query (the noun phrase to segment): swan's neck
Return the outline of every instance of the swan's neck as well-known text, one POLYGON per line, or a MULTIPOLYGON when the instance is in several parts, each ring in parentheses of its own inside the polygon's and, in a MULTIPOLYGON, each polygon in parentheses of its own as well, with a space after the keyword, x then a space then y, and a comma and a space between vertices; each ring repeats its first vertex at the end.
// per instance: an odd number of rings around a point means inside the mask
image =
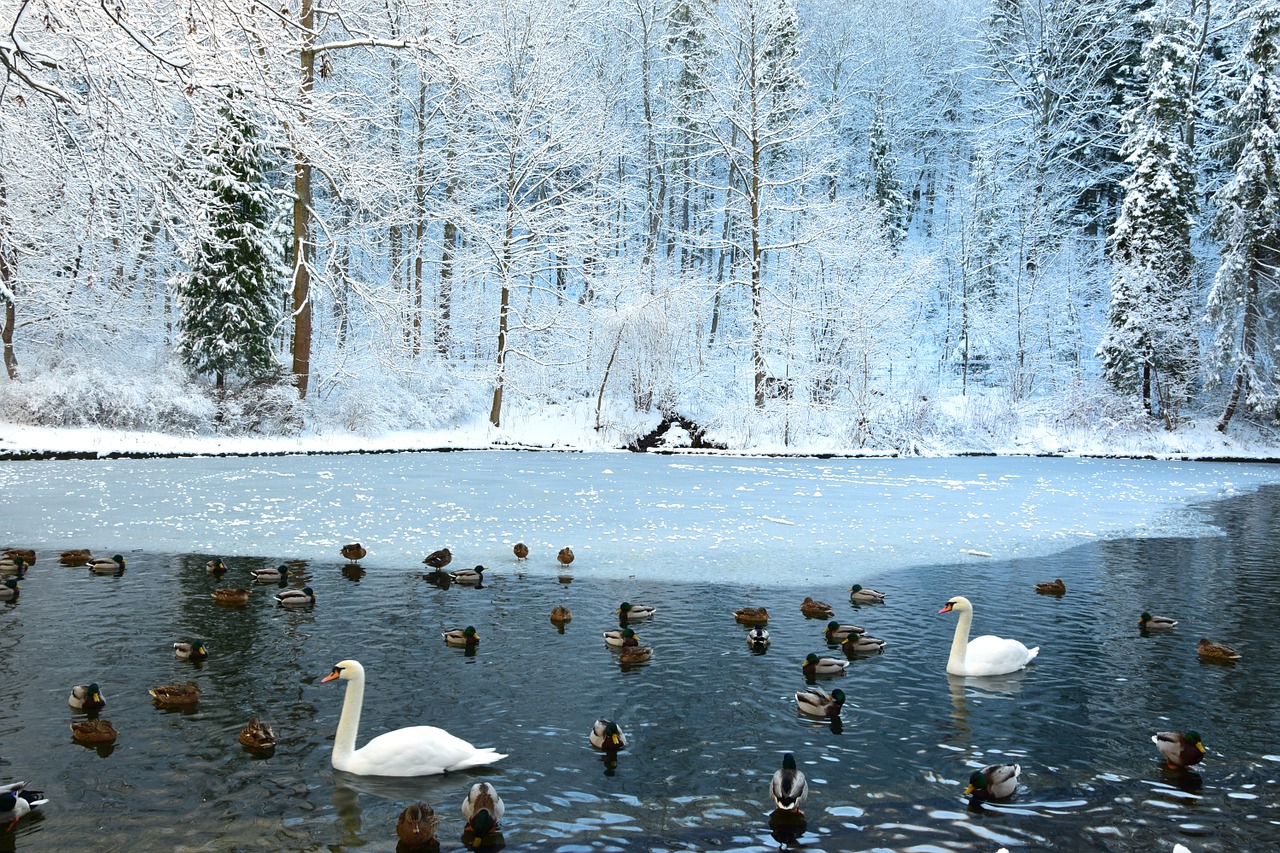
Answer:
POLYGON ((332 751, 332 763, 335 768, 343 769, 354 754, 362 707, 364 688, 364 680, 362 676, 347 681, 345 696, 332 751))
POLYGON ((947 668, 948 672, 955 674, 964 674, 967 648, 971 628, 972 616, 972 610, 967 608, 958 612, 958 619, 954 635, 947 668))

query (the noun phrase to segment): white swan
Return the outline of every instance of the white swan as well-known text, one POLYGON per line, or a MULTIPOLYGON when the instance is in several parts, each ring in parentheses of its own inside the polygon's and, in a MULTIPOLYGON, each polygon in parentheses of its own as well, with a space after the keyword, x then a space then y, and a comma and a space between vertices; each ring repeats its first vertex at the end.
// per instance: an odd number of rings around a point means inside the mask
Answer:
POLYGON ((365 670, 356 660, 344 660, 335 665, 329 675, 322 679, 322 683, 338 679, 348 681, 345 697, 332 752, 332 765, 335 769, 361 775, 404 777, 433 775, 492 763, 508 756, 489 748, 478 748, 438 727, 418 726, 399 729, 375 737, 359 750, 355 746, 364 695, 365 670))
POLYGON ((963 676, 983 676, 1007 674, 1022 669, 1038 655, 1039 647, 1029 649, 1021 642, 989 635, 969 639, 972 620, 972 603, 964 596, 956 596, 947 601, 939 613, 958 611, 959 617, 947 666, 947 673, 963 676))

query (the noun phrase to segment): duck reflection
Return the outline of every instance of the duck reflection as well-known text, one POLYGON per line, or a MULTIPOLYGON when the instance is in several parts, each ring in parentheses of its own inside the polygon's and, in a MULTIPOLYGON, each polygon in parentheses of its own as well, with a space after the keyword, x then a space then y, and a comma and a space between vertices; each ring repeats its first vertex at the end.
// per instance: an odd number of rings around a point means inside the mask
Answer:
POLYGON ((780 809, 775 809, 769 818, 768 824, 771 836, 784 848, 799 845, 799 840, 807 830, 807 822, 805 816, 799 811, 780 809))

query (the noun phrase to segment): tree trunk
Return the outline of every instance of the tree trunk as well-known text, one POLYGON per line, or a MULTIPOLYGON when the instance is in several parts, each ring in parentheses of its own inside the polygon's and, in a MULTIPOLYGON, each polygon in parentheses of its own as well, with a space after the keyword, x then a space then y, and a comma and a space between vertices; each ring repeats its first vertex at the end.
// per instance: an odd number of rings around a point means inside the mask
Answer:
MULTIPOLYGON (((309 383, 312 335, 312 307, 310 299, 310 269, 313 252, 310 217, 312 208, 312 165, 304 149, 305 141, 300 133, 294 138, 294 190, 293 213, 293 302, 294 326, 292 368, 300 399, 306 397, 309 383)), ((300 23, 303 39, 300 54, 300 102, 299 129, 308 122, 315 77, 315 15, 314 0, 301 0, 300 23)))
POLYGON ((499 324, 496 363, 495 386, 490 415, 490 423, 496 427, 500 426, 505 376, 506 341, 509 319, 510 285, 512 262, 512 241, 514 237, 514 175, 508 183, 508 196, 503 251, 500 270, 502 283, 500 297, 499 324))
POLYGON ((1256 360, 1257 332, 1261 317, 1259 280, 1265 269, 1275 269, 1274 265, 1263 265, 1262 258, 1255 255, 1248 274, 1248 283, 1246 288, 1241 345, 1240 363, 1237 368, 1230 397, 1222 415, 1216 425, 1217 430, 1224 433, 1237 408, 1242 395, 1247 396, 1249 372, 1256 360))
POLYGON ((13 335, 16 322, 16 308, 14 300, 16 293, 16 286, 14 270, 14 255, 8 247, 8 235, 10 231, 10 222, 6 214, 7 198, 4 184, 0 182, 0 299, 4 300, 5 308, 4 324, 0 331, 0 339, 3 343, 3 359, 8 379, 16 381, 18 377, 16 357, 13 348, 13 335))
MULTIPOLYGON (((13 347, 13 336, 16 314, 15 303, 11 300, 6 300, 4 325, 0 332, 0 338, 3 342, 3 358, 8 378, 14 381, 18 380, 17 362, 13 347)), ((0 255, 0 281, 8 280, 7 266, 0 255)), ((8 286, 6 281, 4 286, 8 286)))

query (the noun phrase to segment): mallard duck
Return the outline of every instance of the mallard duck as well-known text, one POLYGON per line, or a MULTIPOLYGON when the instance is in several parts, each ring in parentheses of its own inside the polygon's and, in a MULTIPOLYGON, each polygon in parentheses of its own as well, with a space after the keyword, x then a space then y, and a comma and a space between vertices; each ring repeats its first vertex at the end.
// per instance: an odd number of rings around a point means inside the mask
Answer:
POLYGON ((830 618, 834 613, 834 608, 830 605, 824 602, 816 600, 811 597, 806 597, 800 607, 802 613, 808 618, 830 618))
POLYGON ((74 685, 68 698, 69 708, 89 712, 101 711, 105 706, 105 699, 97 683, 74 685))
POLYGON ((1239 660, 1242 656, 1239 652, 1228 646, 1211 641, 1206 638, 1201 638, 1197 645, 1197 654, 1203 660, 1222 662, 1239 660))
POLYGON ((6 831, 11 830, 21 818, 29 814, 31 810, 48 802, 43 793, 26 789, 26 782, 15 782, 0 786, 0 824, 4 824, 6 831))
POLYGON ((396 832, 401 842, 411 850, 420 849, 434 841, 439 825, 439 818, 429 804, 422 802, 408 805, 401 813, 397 822, 396 832))
POLYGON ((59 561, 62 565, 74 567, 85 566, 91 558, 91 553, 90 549, 74 549, 61 552, 59 561))
POLYGON ((193 681, 185 684, 175 684, 158 686, 148 691, 158 705, 192 705, 198 703, 200 696, 200 689, 193 681))
POLYGON ((653 616, 656 611, 654 607, 646 605, 634 604, 623 601, 616 612, 622 621, 630 621, 644 619, 653 616))
POLYGON ((21 589, 17 578, 9 577, 0 582, 0 601, 15 601, 19 598, 21 589))
POLYGON ((221 559, 216 557, 207 562, 205 566, 207 572, 212 575, 216 576, 220 576, 226 573, 227 567, 221 559))
POLYGON ((118 733, 109 721, 101 719, 72 722, 70 728, 73 740, 79 743, 87 745, 101 745, 113 743, 118 739, 118 733))
POLYGON ((529 554, 529 548, 524 542, 518 542, 513 547, 513 552, 517 560, 521 561, 527 559, 529 554))
POLYGON ((261 722, 256 715, 251 717, 238 735, 238 740, 245 748, 255 751, 267 751, 273 749, 277 743, 277 738, 272 728, 269 724, 261 722))
POLYGON ((557 553, 557 559, 562 565, 567 566, 571 564, 574 561, 575 557, 573 550, 569 547, 564 547, 557 553))
POLYGON ((493 831, 501 820, 505 812, 505 805, 491 783, 479 782, 472 785, 461 807, 462 814, 467 823, 467 829, 471 829, 478 837, 483 837, 493 831), (477 817, 481 811, 487 812, 491 820, 482 827, 474 825, 477 817))
POLYGON ((1016 764, 988 765, 971 773, 968 785, 963 793, 971 798, 971 802, 980 802, 990 800, 1003 800, 1012 796, 1016 789, 1021 768, 1016 764))
POLYGON ((477 565, 472 569, 462 569, 450 573, 450 578, 452 582, 462 585, 479 585, 483 583, 483 574, 486 569, 483 565, 477 565))
POLYGON ((13 559, 22 558, 29 567, 34 566, 36 559, 36 553, 34 549, 8 549, 3 552, 3 558, 13 559))
POLYGON ((550 615, 550 621, 554 624, 559 625, 563 625, 571 621, 572 615, 568 607, 561 605, 557 605, 552 608, 550 615))
POLYGON ((841 644, 841 649, 847 656, 873 654, 881 653, 886 642, 882 639, 863 634, 859 635, 855 634, 846 638, 841 644))
POLYGON ((824 637, 828 643, 838 643, 842 642, 851 635, 860 635, 865 633, 865 628, 856 625, 834 621, 829 621, 824 632, 824 637))
POLYGON ((793 754, 788 752, 783 755, 781 767, 773 775, 770 785, 770 795, 778 809, 800 811, 800 806, 807 797, 807 782, 803 772, 798 769, 793 754))
POLYGON ((1178 624, 1177 620, 1162 616, 1154 616, 1148 612, 1144 612, 1140 614, 1139 624, 1140 630, 1147 631, 1152 631, 1169 630, 1175 628, 1178 624))
POLYGON ((176 659, 199 661, 207 659, 210 655, 207 649, 200 641, 183 641, 173 643, 173 648, 176 659))
POLYGON ((249 589, 239 588, 219 588, 214 590, 211 596, 217 603, 232 605, 241 605, 248 602, 251 592, 249 589))
POLYGON ((24 558, 20 557, 10 558, 0 558, 0 575, 16 576, 20 578, 24 577, 28 566, 24 558))
POLYGON ((860 604, 871 604, 884 603, 885 593, 877 591, 873 589, 863 587, 859 584, 854 584, 850 589, 850 597, 851 603, 860 604))
POLYGON ((809 653, 802 665, 802 671, 807 678, 832 676, 843 674, 844 670, 850 665, 848 660, 841 660, 836 658, 821 656, 815 653, 809 653))
POLYGON ((603 636, 607 645, 614 648, 621 648, 629 642, 634 645, 639 645, 639 638, 630 627, 626 628, 603 632, 603 636))
POLYGON ((287 565, 282 565, 273 568, 269 567, 250 570, 255 584, 283 584, 287 582, 289 569, 287 565))
POLYGON ((646 646, 637 645, 625 645, 619 650, 618 662, 621 664, 630 664, 647 662, 652 656, 653 651, 652 647, 646 646))
POLYGON ((423 559, 423 564, 435 569, 441 569, 450 563, 452 559, 451 551, 446 547, 433 552, 423 559))
POLYGON ((316 597, 313 590, 309 585, 299 589, 288 589, 279 591, 273 596, 278 605, 288 608, 300 608, 313 606, 316 602, 316 597))
POLYGON ((839 689, 834 689, 829 695, 817 687, 794 693, 800 713, 815 717, 833 718, 838 716, 846 699, 844 692, 839 689))
POLYGON ((468 626, 463 629, 453 629, 443 632, 441 636, 449 646, 463 647, 473 647, 478 645, 479 639, 476 630, 473 626, 468 626))
POLYGON ((1035 591, 1040 594, 1053 595, 1060 596, 1065 594, 1066 590, 1065 582, 1060 578, 1050 582, 1039 582, 1035 584, 1035 591))
POLYGON ((769 620, 769 615, 767 609, 763 607, 743 607, 734 610, 734 617, 736 622, 746 625, 765 625, 769 620))
POLYGON ((771 637, 769 632, 763 625, 756 625, 747 633, 747 642, 752 648, 759 649, 763 649, 768 647, 771 641, 771 637))
POLYGON ((340 553, 342 557, 350 561, 358 561, 364 558, 367 554, 367 550, 358 542, 353 542, 342 546, 340 553))
POLYGON ((593 747, 609 752, 615 752, 626 747, 627 743, 626 737, 619 725, 609 719, 596 719, 589 737, 590 742, 593 747))
POLYGON ((1156 733, 1151 739, 1164 758, 1168 767, 1174 769, 1187 767, 1197 764, 1203 759, 1206 749, 1198 733, 1192 729, 1185 732, 1169 731, 1156 733))

